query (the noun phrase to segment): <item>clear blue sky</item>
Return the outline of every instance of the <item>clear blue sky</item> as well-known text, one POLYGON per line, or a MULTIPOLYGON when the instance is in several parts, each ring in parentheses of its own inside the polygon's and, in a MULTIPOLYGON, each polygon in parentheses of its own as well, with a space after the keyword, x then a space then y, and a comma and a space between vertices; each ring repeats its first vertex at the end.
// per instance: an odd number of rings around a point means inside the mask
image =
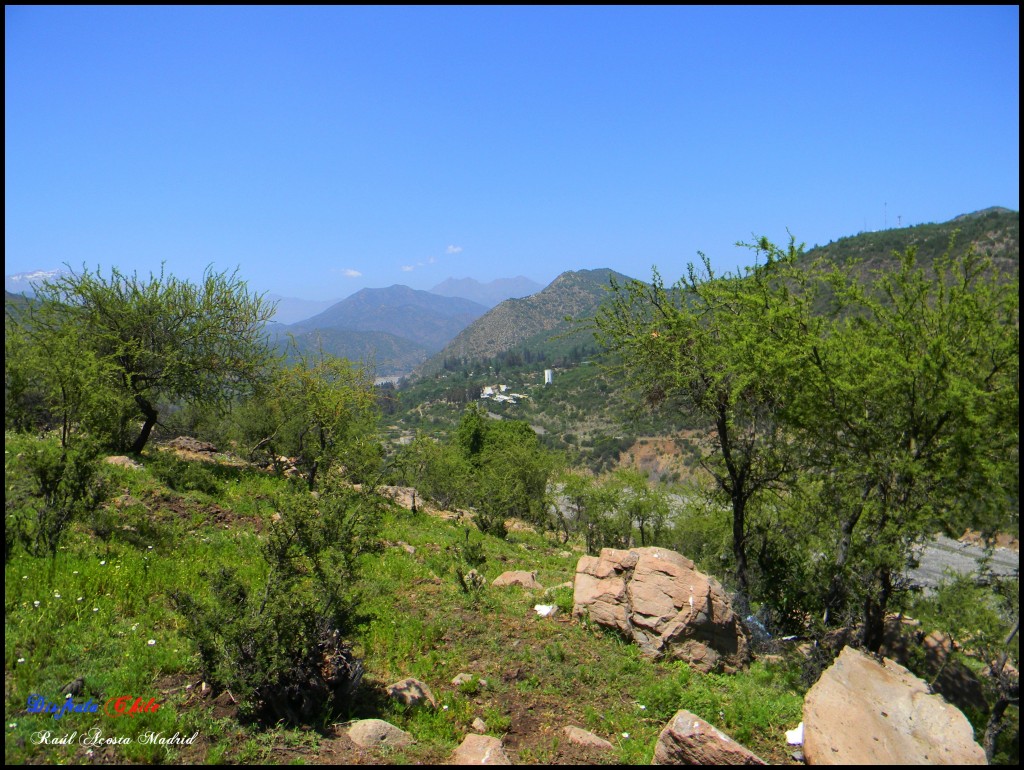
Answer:
POLYGON ((914 8, 65 8, 5 8, 5 274, 86 264, 147 274, 165 261, 170 273, 196 279, 206 265, 239 270, 254 289, 313 299, 341 298, 362 287, 400 283, 427 289, 449 276, 486 279, 523 274, 544 284, 564 270, 605 266, 645 279, 654 263, 672 280, 703 250, 721 270, 751 261, 734 243, 757 234, 784 241, 787 229, 809 245, 883 227, 941 221, 995 204, 1019 210, 1019 8, 1006 6, 914 8))

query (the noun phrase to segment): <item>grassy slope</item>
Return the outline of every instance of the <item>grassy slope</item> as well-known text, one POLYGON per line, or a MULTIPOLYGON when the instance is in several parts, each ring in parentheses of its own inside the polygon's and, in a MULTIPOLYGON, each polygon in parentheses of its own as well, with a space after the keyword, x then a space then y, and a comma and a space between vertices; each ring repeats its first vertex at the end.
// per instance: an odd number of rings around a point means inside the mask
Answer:
MULTIPOLYGON (((5 569, 5 759, 8 763, 105 761, 122 762, 443 762, 461 741, 474 717, 482 717, 516 763, 649 762, 658 733, 678 708, 690 708, 771 761, 786 760, 783 732, 801 720, 798 666, 755 664, 747 674, 703 677, 683 665, 645 661, 634 647, 570 618, 571 588, 540 592, 491 588, 488 582, 506 569, 536 570, 541 584, 552 587, 571 580, 578 554, 531 532, 515 532, 504 542, 468 530, 487 558, 479 568, 489 585, 470 595, 459 587, 453 568, 468 531, 462 524, 394 508, 380 524, 381 548, 363 558, 361 587, 364 599, 355 643, 367 670, 356 711, 327 718, 313 729, 259 728, 238 723, 229 694, 203 696, 197 655, 167 597, 174 588, 203 591, 202 569, 233 564, 257 582, 263 573, 258 544, 281 480, 245 468, 220 467, 208 473, 217 480, 214 495, 173 492, 146 470, 104 469, 117 493, 130 493, 96 520, 77 524, 54 561, 16 553, 5 569), (55 722, 50 716, 25 713, 26 699, 34 692, 56 701, 62 685, 80 676, 86 681, 86 696, 100 701, 126 694, 158 699, 160 710, 128 719, 75 713, 55 722), (356 749, 336 726, 347 718, 384 718, 414 734, 415 746, 389 755, 356 749), (383 699, 384 686, 408 675, 426 680, 443 706, 436 711, 406 710, 383 699), (32 735, 47 728, 57 736, 92 729, 136 739, 129 745, 92 747, 35 744, 32 735), (580 725, 612 741, 616 751, 602 757, 566 744, 561 727, 580 725), (171 747, 139 744, 145 731, 200 735, 193 746, 171 747), (542 600, 563 608, 557 619, 540 619, 531 608, 542 600), (465 671, 487 680, 487 686, 450 684, 453 675, 465 671), (400 540, 415 547, 414 555, 397 545, 400 540)), ((8 496, 19 475, 10 466, 20 452, 31 451, 31 440, 7 437, 8 496)))

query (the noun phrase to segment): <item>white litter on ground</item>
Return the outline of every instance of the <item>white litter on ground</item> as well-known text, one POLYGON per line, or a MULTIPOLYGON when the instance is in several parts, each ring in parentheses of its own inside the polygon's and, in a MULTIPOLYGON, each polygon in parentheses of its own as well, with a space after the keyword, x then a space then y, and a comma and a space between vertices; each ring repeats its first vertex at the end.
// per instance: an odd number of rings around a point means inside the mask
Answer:
POLYGON ((786 739, 788 745, 801 745, 802 747, 803 741, 804 725, 802 721, 797 727, 792 730, 786 731, 786 739))

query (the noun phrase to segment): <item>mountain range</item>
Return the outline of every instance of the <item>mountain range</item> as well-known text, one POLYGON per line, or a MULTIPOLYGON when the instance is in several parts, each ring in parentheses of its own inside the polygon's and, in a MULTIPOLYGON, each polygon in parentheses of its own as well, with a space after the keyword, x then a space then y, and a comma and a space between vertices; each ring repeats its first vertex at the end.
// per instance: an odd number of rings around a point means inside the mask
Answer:
POLYGON ((591 318, 607 296, 610 278, 620 282, 630 281, 629 277, 606 268, 564 272, 541 291, 528 297, 506 300, 466 327, 439 353, 427 361, 422 368, 424 374, 439 370, 445 359, 479 360, 491 358, 513 348, 535 348, 549 350, 552 343, 571 344, 590 340, 590 333, 582 329, 575 319, 591 318))
MULTIPOLYGON (((515 295, 540 287, 523 276, 484 283, 469 278, 445 280, 429 292, 399 285, 378 289, 364 289, 325 308, 326 303, 295 305, 300 300, 281 300, 279 320, 291 319, 306 308, 321 311, 294 324, 272 323, 267 327, 275 343, 285 350, 290 334, 300 351, 318 351, 371 363, 377 375, 406 375, 416 370, 427 375, 442 369, 446 360, 470 361, 488 359, 515 349, 557 354, 559 349, 594 342, 580 322, 591 317, 607 295, 609 280, 628 281, 628 277, 606 268, 565 272, 547 286, 524 297, 515 295)), ((893 254, 914 245, 920 263, 927 264, 946 251, 955 232, 957 250, 970 246, 991 257, 1002 270, 1014 275, 1019 269, 1019 212, 994 206, 941 223, 862 233, 809 249, 806 259, 821 257, 840 264, 856 259, 864 272, 894 264, 893 254)), ((41 272, 7 277, 8 290, 23 290, 31 280, 48 277, 41 272)))
POLYGON ((491 308, 507 299, 525 297, 535 293, 545 287, 522 275, 514 278, 496 279, 486 284, 469 277, 460 279, 449 278, 430 289, 431 293, 449 297, 459 297, 469 299, 491 308))
POLYGON ((456 297, 444 297, 425 291, 412 289, 403 285, 394 285, 386 288, 361 290, 312 317, 288 327, 289 331, 311 331, 315 329, 330 329, 365 332, 384 332, 405 338, 423 347, 429 354, 438 351, 466 326, 487 311, 486 307, 470 300, 456 297))

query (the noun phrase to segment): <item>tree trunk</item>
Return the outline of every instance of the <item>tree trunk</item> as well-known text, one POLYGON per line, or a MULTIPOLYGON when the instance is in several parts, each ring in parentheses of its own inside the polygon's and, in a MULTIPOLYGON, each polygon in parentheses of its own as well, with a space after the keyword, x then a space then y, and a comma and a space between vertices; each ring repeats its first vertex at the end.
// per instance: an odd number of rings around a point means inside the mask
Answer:
POLYGON ((869 596, 865 603, 864 627, 862 640, 866 649, 876 654, 884 643, 885 625, 885 620, 888 604, 892 591, 891 574, 887 568, 880 568, 876 573, 878 591, 877 596, 869 596))
POLYGON ((737 608, 742 616, 746 617, 749 613, 749 584, 745 532, 745 507, 746 501, 741 495, 733 493, 733 549, 736 562, 737 596, 737 608))
POLYGON ((158 419, 158 412, 155 407, 140 395, 135 395, 134 400, 142 412, 145 418, 140 434, 130 448, 130 452, 134 454, 140 454, 148 441, 152 431, 158 419))

